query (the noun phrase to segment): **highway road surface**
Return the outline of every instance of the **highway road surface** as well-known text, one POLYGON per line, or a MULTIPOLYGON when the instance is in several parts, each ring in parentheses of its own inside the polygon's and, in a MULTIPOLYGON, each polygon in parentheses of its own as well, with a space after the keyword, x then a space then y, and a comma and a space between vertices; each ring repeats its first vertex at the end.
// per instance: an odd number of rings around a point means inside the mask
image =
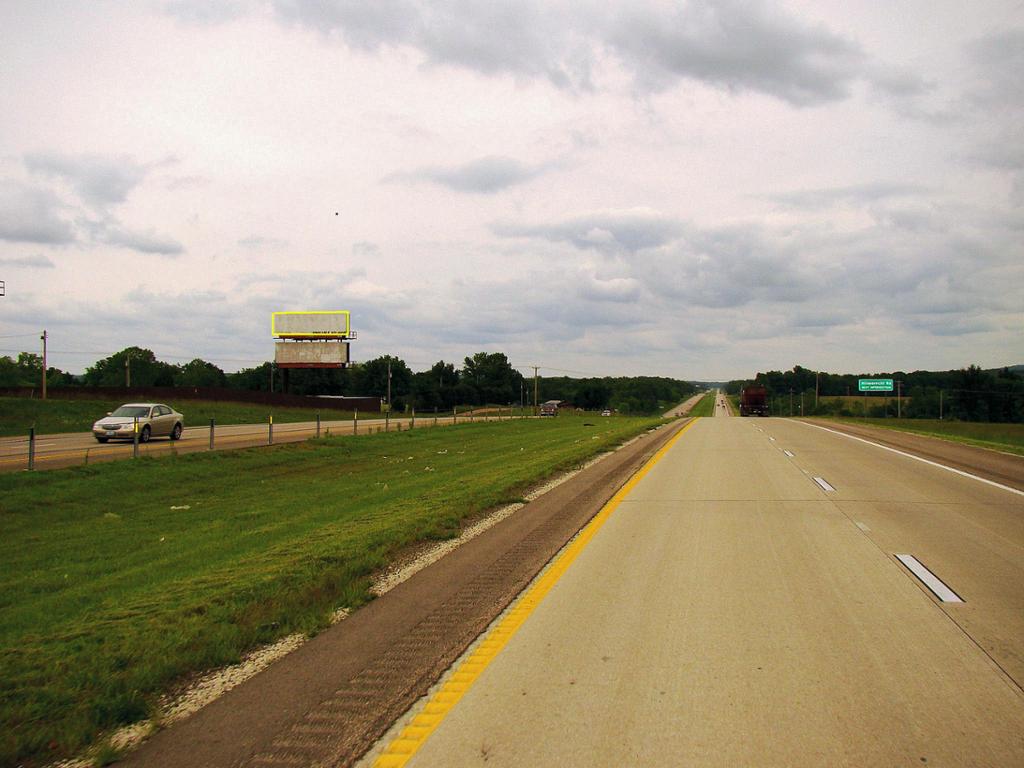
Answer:
POLYGON ((432 697, 413 708, 364 760, 364 765, 459 766, 1024 766, 1024 494, 791 419, 696 419, 643 475, 610 503, 551 567, 452 671, 432 697))
POLYGON ((720 390, 716 390, 716 399, 714 412, 714 416, 719 417, 717 416, 727 417, 733 414, 729 404, 726 395, 720 390))
POLYGON ((704 397, 705 393, 701 392, 694 395, 678 405, 663 414, 663 418, 672 418, 683 417, 689 414, 692 408, 704 397))

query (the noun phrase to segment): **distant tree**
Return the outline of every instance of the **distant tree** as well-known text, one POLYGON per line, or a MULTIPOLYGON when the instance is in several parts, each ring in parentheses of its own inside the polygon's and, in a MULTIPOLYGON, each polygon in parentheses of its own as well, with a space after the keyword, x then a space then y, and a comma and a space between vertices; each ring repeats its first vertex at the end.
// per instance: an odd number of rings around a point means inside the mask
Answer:
MULTIPOLYGON (((270 391, 271 362, 265 362, 258 366, 242 369, 237 372, 225 375, 227 386, 232 388, 253 391, 270 391)), ((275 389, 279 389, 280 384, 276 383, 275 389)))
POLYGON ((126 360, 130 362, 130 385, 139 387, 160 386, 173 386, 175 370, 174 366, 158 361, 151 350, 135 347, 129 347, 97 362, 86 369, 84 380, 88 386, 124 386, 126 382, 126 360))
POLYGON ((465 358, 460 381, 470 387, 474 395, 474 404, 490 403, 495 404, 507 403, 518 400, 522 375, 511 366, 505 354, 480 352, 465 358))
POLYGON ((454 365, 441 360, 436 363, 427 371, 414 374, 414 387, 416 407, 421 410, 431 410, 435 408, 446 411, 456 404, 455 397, 456 389, 460 380, 459 372, 454 365))
POLYGON ((222 387, 226 385, 227 378, 223 370, 213 364, 197 358, 175 370, 174 376, 174 386, 204 387, 222 387))
POLYGON ((281 370, 281 382, 288 381, 287 391, 292 394, 303 395, 343 395, 350 394, 351 382, 350 369, 344 368, 319 368, 281 370))
POLYGON ((22 379, 23 373, 15 360, 8 356, 2 356, 0 359, 0 387, 15 387, 22 386, 23 382, 22 379))
MULTIPOLYGON (((15 360, 8 356, 0 357, 0 387, 40 387, 42 375, 42 356, 33 353, 21 352, 15 360)), ((57 368, 47 366, 47 386, 63 386, 76 383, 74 377, 57 368)))
POLYGON ((599 382, 589 382, 577 388, 575 396, 572 400, 573 404, 586 410, 597 410, 606 408, 610 401, 612 391, 609 385, 599 382))
POLYGON ((388 389, 388 368, 390 362, 392 410, 404 410, 412 391, 413 374, 404 361, 394 356, 385 355, 366 362, 354 369, 353 374, 355 394, 370 396, 386 397, 388 389))

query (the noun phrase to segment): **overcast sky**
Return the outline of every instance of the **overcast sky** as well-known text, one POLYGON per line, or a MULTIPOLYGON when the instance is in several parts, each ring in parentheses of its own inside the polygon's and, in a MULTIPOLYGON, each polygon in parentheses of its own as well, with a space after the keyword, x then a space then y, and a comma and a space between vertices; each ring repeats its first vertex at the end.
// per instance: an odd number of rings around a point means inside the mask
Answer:
POLYGON ((0 354, 38 349, 41 329, 50 332, 50 364, 75 372, 128 345, 146 346, 171 363, 202 357, 230 371, 271 359, 270 314, 274 310, 351 309, 355 360, 396 353, 418 370, 480 351, 504 351, 516 366, 542 365, 542 373, 647 374, 696 379, 736 378, 797 365, 840 372, 988 367, 1024 361, 1024 1, 983 1, 585 2, 471 0, 64 2, 0 3, 0 259, 0 354))

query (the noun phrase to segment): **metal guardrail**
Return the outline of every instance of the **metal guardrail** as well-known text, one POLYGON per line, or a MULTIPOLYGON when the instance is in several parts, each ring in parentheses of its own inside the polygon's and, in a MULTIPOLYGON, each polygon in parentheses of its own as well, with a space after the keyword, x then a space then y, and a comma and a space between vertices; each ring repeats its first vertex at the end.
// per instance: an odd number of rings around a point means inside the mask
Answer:
MULTIPOLYGON (((266 423, 246 425, 218 425, 212 417, 208 425, 187 428, 183 437, 190 451, 195 451, 197 441, 207 437, 207 450, 230 449, 235 441, 258 440, 261 435, 266 438, 266 446, 281 442, 297 442, 296 434, 303 434, 308 439, 345 435, 356 436, 409 430, 429 426, 455 425, 480 421, 503 421, 529 417, 526 413, 514 413, 512 409, 504 408, 481 414, 462 412, 433 413, 425 417, 414 412, 392 420, 390 412, 368 420, 355 411, 351 420, 324 420, 318 412, 315 423, 299 422, 274 423, 271 415, 266 423)), ((67 458, 81 452, 83 465, 100 455, 104 458, 123 457, 129 450, 132 458, 165 453, 175 454, 179 441, 141 442, 139 429, 136 423, 131 441, 82 446, 83 433, 38 435, 34 426, 27 436, 0 438, 0 470, 21 468, 35 470, 40 462, 67 458)))

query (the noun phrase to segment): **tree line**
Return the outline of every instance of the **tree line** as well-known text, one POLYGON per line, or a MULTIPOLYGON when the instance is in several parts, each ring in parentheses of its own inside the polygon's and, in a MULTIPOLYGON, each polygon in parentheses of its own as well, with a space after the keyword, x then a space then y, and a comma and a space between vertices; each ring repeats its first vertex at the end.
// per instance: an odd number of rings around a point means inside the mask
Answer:
MULTIPOLYGON (((924 371, 859 374, 837 374, 814 371, 797 365, 790 371, 758 372, 752 382, 766 386, 774 413, 789 414, 791 395, 798 404, 803 395, 803 414, 882 417, 897 416, 897 409, 906 418, 939 418, 969 421, 1024 422, 1024 375, 1011 368, 988 370, 972 365, 963 369, 944 371, 924 371), (882 378, 895 380, 891 398, 870 392, 865 398, 857 389, 860 378, 882 378), (902 403, 896 403, 898 381, 902 403), (834 400, 838 396, 857 397, 858 399, 834 400), (815 405, 816 385, 818 397, 815 405)), ((725 393, 735 394, 752 380, 736 380, 726 383, 725 393)))
MULTIPOLYGON (((403 359, 388 354, 344 369, 280 369, 268 362, 230 374, 210 362, 198 358, 182 365, 160 361, 152 350, 132 346, 94 363, 79 377, 49 366, 47 373, 47 387, 132 387, 225 387, 239 390, 285 392, 298 395, 388 396, 389 371, 392 408, 396 410, 445 411, 459 405, 484 405, 533 404, 534 381, 513 368, 504 353, 479 352, 464 358, 461 365, 440 360, 425 371, 413 372, 403 359)), ((694 393, 698 387, 688 382, 664 377, 595 377, 576 379, 565 377, 541 377, 537 386, 539 402, 552 399, 567 401, 586 410, 613 409, 632 414, 655 413, 675 405, 694 393)), ((40 356, 23 352, 15 359, 0 356, 0 387, 39 386, 43 364, 40 356)))

